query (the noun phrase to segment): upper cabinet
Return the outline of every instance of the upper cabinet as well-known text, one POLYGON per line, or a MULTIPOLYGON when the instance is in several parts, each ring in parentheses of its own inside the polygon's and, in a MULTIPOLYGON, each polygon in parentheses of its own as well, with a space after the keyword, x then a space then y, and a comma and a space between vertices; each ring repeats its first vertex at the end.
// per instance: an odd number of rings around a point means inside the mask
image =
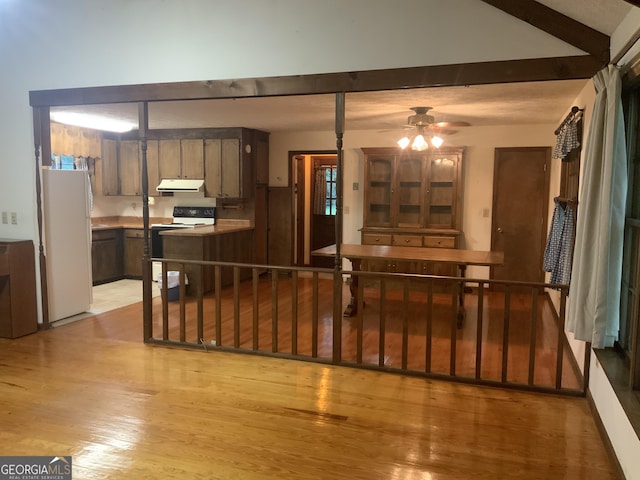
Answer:
POLYGON ((102 178, 101 187, 101 191, 102 195, 109 196, 118 195, 119 191, 118 178, 119 178, 118 169, 118 144, 117 140, 108 138, 103 138, 102 143, 101 174, 102 178))
POLYGON ((120 141, 119 166, 120 188, 120 195, 127 196, 134 196, 141 195, 141 159, 139 142, 135 140, 120 141))
POLYGON ((243 193, 241 180, 243 172, 240 150, 240 139, 234 138, 227 138, 223 139, 205 139, 205 188, 207 196, 222 198, 241 198, 243 193))
POLYGON ((370 228, 415 230, 432 229, 448 231, 453 234, 459 233, 461 225, 461 212, 462 148, 444 148, 422 152, 404 151, 394 148, 362 148, 365 155, 364 207, 363 232, 370 228))
MULTIPOLYGON (((159 173, 160 179, 167 178, 202 179, 204 176, 204 149, 203 137, 194 139, 189 138, 177 139, 159 139, 159 173)), ((157 184, 153 187, 155 191, 157 184)))

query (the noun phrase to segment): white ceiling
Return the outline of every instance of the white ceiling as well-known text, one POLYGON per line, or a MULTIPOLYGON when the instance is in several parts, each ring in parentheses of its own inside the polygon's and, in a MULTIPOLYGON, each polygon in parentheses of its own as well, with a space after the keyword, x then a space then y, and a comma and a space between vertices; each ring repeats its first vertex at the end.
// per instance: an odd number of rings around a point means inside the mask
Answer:
MULTIPOLYGON (((397 129, 404 127, 413 106, 432 106, 436 121, 466 121, 475 126, 515 124, 552 124, 560 121, 575 98, 590 80, 571 80, 458 87, 442 87, 348 94, 346 98, 346 130, 397 129)), ((320 131, 333 130, 335 119, 335 97, 331 95, 303 96, 153 103, 149 105, 149 128, 248 127, 272 132, 283 131, 320 131)), ((540 2, 597 30, 610 35, 633 6, 622 0, 539 0, 540 2)), ((137 108, 135 103, 76 107, 64 109, 105 115, 137 122, 137 108)), ((52 108, 53 112, 64 108, 52 108)))

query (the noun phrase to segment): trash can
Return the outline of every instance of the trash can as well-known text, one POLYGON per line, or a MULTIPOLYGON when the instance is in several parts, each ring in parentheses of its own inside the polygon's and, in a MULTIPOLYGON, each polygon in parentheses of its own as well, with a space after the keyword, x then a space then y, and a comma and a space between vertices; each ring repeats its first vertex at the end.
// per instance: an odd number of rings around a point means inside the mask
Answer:
MULTIPOLYGON (((168 301, 179 301, 180 272, 176 271, 167 271, 167 297, 168 301)), ((162 274, 158 274, 157 283, 161 291, 163 288, 163 283, 162 274)), ((185 285, 188 285, 188 278, 185 273, 185 285)))

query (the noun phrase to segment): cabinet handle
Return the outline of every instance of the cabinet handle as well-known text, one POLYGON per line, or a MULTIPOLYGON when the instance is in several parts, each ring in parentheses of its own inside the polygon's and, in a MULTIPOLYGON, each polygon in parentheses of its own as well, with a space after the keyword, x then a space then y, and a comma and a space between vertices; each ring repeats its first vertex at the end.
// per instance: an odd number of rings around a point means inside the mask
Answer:
POLYGON ((408 243, 411 241, 408 239, 403 240, 406 242, 404 243, 408 243))

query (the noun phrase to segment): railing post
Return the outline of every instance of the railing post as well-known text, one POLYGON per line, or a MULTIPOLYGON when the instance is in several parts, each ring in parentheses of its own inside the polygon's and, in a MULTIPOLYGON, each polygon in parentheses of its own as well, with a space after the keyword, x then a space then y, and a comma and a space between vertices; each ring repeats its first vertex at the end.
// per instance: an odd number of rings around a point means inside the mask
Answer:
POLYGON ((341 354, 342 350, 341 338, 342 332, 342 260, 341 253, 343 209, 342 210, 343 194, 343 177, 342 173, 343 167, 343 137, 345 117, 345 95, 343 91, 336 93, 336 115, 335 126, 337 153, 336 180, 336 209, 335 230, 336 252, 334 269, 333 340, 333 351, 332 360, 334 364, 340 363, 342 358, 341 354))

